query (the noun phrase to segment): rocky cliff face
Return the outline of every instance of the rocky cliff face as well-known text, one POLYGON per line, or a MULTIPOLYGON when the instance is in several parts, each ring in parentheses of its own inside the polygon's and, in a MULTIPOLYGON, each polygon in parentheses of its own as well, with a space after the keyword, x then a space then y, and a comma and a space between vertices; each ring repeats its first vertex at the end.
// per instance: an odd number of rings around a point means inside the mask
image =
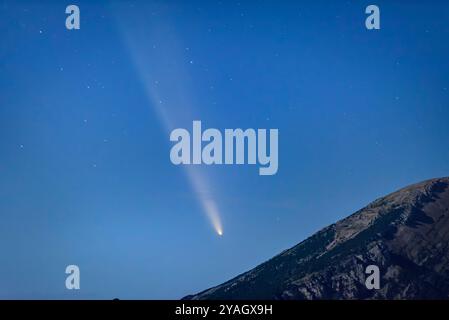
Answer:
POLYGON ((185 299, 418 299, 449 298, 449 178, 441 178, 427 181, 410 186, 377 200, 350 216, 334 224, 323 229, 304 241, 251 270, 223 284, 194 295, 185 297, 185 299), (378 265, 380 272, 380 289, 368 290, 365 285, 366 276, 365 269, 368 265, 378 265))

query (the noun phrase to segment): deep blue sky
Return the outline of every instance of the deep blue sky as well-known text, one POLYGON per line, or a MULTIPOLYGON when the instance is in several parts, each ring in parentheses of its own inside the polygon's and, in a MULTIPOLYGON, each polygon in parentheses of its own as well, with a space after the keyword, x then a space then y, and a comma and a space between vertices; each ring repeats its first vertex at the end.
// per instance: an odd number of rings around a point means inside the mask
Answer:
POLYGON ((449 175, 449 1, 302 1, 74 1, 81 9, 81 31, 65 30, 65 1, 0 1, 0 284, 0 298, 179 298, 217 284, 251 268, 377 198, 400 187, 429 178, 449 175), (170 144, 168 131, 180 126, 190 128, 193 120, 201 120, 206 128, 279 128, 279 170, 276 176, 259 176, 256 166, 201 166, 196 168, 208 184, 208 192, 219 208, 224 228, 224 237, 218 237, 208 221, 183 168, 172 165, 169 156, 170 144), (365 6, 374 3, 381 8, 381 31, 365 30, 365 6), (65 266, 75 264, 81 268, 81 291, 65 290, 65 266), (170 128, 161 121, 160 109, 170 117, 170 128))

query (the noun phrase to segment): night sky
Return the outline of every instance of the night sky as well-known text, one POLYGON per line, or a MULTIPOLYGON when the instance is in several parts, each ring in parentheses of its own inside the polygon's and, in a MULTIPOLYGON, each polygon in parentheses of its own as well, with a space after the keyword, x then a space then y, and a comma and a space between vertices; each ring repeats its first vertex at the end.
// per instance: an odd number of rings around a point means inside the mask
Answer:
POLYGON ((176 299, 218 284, 249 269, 383 195, 414 182, 449 175, 449 1, 74 1, 0 1, 0 8, 0 298, 99 298, 176 299), (259 176, 257 165, 175 166, 170 161, 170 131, 176 128, 191 129, 193 120, 201 120, 204 128, 279 128, 279 170, 275 176, 259 176), (219 237, 204 212, 202 198, 212 199, 218 208, 224 234, 219 237), (381 7, 381 30, 365 29, 365 9, 371 3, 381 7), (81 269, 81 290, 65 289, 65 268, 72 263, 81 269), (66 5, 77 4, 81 12, 81 30, 65 29, 66 5))

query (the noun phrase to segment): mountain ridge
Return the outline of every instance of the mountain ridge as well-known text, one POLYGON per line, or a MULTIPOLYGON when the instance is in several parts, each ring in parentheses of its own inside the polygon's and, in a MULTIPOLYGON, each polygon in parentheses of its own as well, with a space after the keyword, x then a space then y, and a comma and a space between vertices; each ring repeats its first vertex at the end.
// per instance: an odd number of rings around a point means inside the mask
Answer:
POLYGON ((404 299, 449 298, 449 214, 449 177, 428 180, 410 185, 376 200, 345 218, 320 230, 304 240, 252 269, 241 274, 219 285, 182 299, 404 299), (379 265, 382 287, 378 290, 368 290, 365 286, 365 267, 372 264, 379 265))

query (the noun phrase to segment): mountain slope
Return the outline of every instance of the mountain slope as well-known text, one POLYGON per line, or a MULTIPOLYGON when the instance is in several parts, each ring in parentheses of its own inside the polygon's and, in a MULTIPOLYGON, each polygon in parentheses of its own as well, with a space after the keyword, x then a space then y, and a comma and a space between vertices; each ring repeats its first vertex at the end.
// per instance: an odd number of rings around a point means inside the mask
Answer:
POLYGON ((188 296, 183 299, 412 299, 449 298, 449 178, 440 178, 426 181, 407 187, 377 200, 350 216, 323 229, 304 241, 251 270, 242 274, 231 280, 195 295, 188 296), (365 267, 374 264, 380 268, 380 290, 368 290, 365 286, 365 267))

